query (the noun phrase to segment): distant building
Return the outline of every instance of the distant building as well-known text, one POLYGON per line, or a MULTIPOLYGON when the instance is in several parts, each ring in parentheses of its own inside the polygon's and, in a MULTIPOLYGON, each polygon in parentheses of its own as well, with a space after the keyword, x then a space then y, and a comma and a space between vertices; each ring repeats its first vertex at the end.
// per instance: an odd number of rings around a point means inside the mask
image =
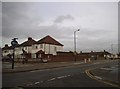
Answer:
MULTIPOLYGON (((15 58, 23 58, 23 51, 25 51, 27 56, 29 57, 27 58, 40 58, 42 54, 46 55, 44 54, 50 54, 54 55, 58 54, 55 52, 59 51, 63 51, 63 44, 62 44, 59 42, 55 40, 55 39, 48 35, 48 36, 45 37, 37 41, 34 40, 30 37, 28 37, 28 40, 18 45, 15 49, 15 58)), ((2 53, 3 57, 4 57, 10 54, 12 55, 13 51, 11 46, 8 46, 6 43, 5 47, 2 48, 2 53)))
POLYGON ((110 53, 104 50, 103 52, 92 52, 94 51, 88 52, 82 52, 81 50, 80 55, 89 56, 89 57, 93 56, 100 57, 104 57, 104 55, 110 55, 110 53))

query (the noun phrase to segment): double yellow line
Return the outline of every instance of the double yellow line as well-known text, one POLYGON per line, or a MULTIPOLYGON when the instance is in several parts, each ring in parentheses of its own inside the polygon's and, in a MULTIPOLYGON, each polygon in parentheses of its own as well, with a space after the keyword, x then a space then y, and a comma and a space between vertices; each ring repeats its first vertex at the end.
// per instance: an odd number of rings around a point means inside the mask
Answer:
POLYGON ((90 71, 93 69, 89 69, 85 70, 85 73, 91 78, 100 82, 110 85, 114 87, 116 87, 120 88, 120 86, 116 84, 114 84, 105 80, 96 78, 95 76, 90 73, 90 71))

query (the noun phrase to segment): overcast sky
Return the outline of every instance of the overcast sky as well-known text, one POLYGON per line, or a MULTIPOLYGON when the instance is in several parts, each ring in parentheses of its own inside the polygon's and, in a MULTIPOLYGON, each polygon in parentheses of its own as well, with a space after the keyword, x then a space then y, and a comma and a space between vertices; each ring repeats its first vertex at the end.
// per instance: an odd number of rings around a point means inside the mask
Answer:
POLYGON ((67 51, 74 50, 74 40, 73 38, 74 34, 73 34, 75 30, 80 29, 80 31, 76 33, 77 37, 77 51, 92 51, 90 50, 97 51, 102 51, 104 50, 111 51, 111 44, 114 44, 112 48, 116 49, 115 44, 119 43, 118 42, 118 3, 116 2, 65 2, 35 2, 37 3, 31 2, 3 2, 2 5, 2 48, 6 43, 10 45, 11 38, 18 37, 18 42, 21 43, 27 40, 28 37, 31 37, 37 41, 38 40, 46 36, 46 35, 50 35, 51 36, 64 45, 64 50, 67 51))

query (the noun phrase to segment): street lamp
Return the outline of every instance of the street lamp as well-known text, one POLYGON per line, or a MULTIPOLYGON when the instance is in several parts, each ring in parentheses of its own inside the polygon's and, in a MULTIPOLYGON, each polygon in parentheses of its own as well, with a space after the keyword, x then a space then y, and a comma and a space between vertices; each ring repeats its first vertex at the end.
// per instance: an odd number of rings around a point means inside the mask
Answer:
POLYGON ((13 38, 11 42, 12 47, 13 51, 13 55, 12 64, 12 69, 14 69, 14 58, 15 48, 18 44, 18 42, 16 40, 19 38, 13 38))
POLYGON ((76 62, 76 32, 81 30, 79 29, 75 31, 74 32, 74 50, 75 60, 76 62))

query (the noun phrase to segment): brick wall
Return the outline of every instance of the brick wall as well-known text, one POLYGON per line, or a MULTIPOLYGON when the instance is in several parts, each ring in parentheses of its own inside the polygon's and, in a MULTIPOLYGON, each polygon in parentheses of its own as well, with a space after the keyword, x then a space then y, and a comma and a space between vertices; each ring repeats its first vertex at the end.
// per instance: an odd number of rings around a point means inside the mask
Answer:
MULTIPOLYGON (((71 61, 75 61, 75 56, 73 55, 54 55, 56 56, 51 56, 50 58, 52 63, 53 62, 58 62, 71 61)), ((89 58, 89 56, 76 55, 76 61, 80 61, 85 59, 83 58, 89 58)))

